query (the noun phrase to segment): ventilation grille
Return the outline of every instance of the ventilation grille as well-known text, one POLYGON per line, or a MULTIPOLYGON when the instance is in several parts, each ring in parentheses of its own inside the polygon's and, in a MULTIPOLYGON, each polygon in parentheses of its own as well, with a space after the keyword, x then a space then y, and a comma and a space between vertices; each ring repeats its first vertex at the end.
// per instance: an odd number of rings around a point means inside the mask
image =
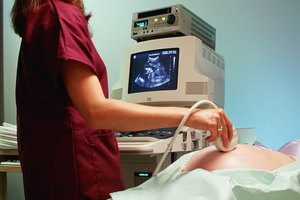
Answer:
POLYGON ((208 48, 203 48, 203 57, 209 61, 210 62, 214 64, 218 67, 222 69, 223 70, 225 70, 225 64, 223 60, 224 59, 222 59, 213 52, 207 49, 208 48))
POLYGON ((186 82, 186 94, 197 95, 208 95, 208 83, 206 82, 186 82))
POLYGON ((194 15, 192 18, 191 25, 191 35, 193 35, 201 39, 204 44, 215 50, 216 42, 215 40, 216 30, 211 26, 200 18, 194 15))

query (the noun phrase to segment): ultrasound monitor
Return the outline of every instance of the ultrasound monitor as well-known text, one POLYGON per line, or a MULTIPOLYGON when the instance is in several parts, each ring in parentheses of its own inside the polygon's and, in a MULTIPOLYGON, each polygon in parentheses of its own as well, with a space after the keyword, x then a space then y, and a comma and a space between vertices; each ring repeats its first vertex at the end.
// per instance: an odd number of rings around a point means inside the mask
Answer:
POLYGON ((222 108, 224 105, 224 70, 225 66, 223 57, 210 48, 203 44, 199 38, 192 36, 182 36, 151 40, 137 43, 124 49, 122 64, 119 81, 113 86, 111 98, 120 99, 129 102, 148 105, 165 106, 178 106, 189 107, 196 102, 200 100, 210 100, 222 108))

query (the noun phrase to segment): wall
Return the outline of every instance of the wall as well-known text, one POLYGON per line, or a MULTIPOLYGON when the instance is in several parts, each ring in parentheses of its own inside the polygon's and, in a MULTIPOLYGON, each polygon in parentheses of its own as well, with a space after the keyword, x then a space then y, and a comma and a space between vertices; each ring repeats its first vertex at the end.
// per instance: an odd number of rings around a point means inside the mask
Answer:
MULTIPOLYGON (((15 82, 17 61, 18 51, 20 43, 20 38, 14 34, 11 28, 10 19, 10 10, 12 6, 13 0, 6 1, 8 0, 3 0, 3 39, 4 37, 3 44, 3 59, 4 67, 3 71, 4 91, 4 121, 14 124, 16 120, 15 95, 15 82)), ((8 181, 7 187, 8 189, 8 200, 22 200, 24 196, 23 188, 22 183, 22 177, 20 173, 8 173, 7 177, 8 181)))
POLYGON ((0 10, 2 14, 0 16, 0 123, 3 122, 4 118, 4 114, 3 109, 4 109, 3 94, 3 61, 3 2, 4 1, 0 0, 0 10))
MULTIPOLYGON (((298 87, 300 83, 300 41, 299 37, 300 33, 300 12, 300 0, 229 0, 225 1, 211 0, 169 0, 159 1, 131 0, 129 4, 117 0, 105 1, 85 0, 86 6, 93 14, 90 25, 93 33, 93 41, 106 64, 109 74, 109 88, 118 81, 121 62, 122 50, 125 46, 136 43, 130 38, 131 18, 133 12, 181 3, 190 9, 217 29, 217 44, 216 51, 225 57, 226 67, 225 110, 237 128, 250 127, 255 127, 257 131, 257 137, 260 142, 274 149, 278 149, 281 145, 288 141, 299 137, 300 121, 298 114, 300 110, 300 91, 298 87)), ((20 39, 12 33, 9 22, 9 13, 13 1, 4 1, 4 87, 5 121, 15 124, 14 84, 18 50, 20 39)), ((9 178, 9 199, 22 199, 21 177, 12 173, 9 178)))
POLYGON ((3 42, 4 46, 3 55, 4 69, 3 73, 4 79, 4 117, 5 121, 10 123, 15 124, 16 120, 15 93, 15 88, 16 72, 18 52, 20 43, 20 39, 13 31, 11 27, 10 18, 10 12, 13 2, 12 0, 8 1, 3 1, 4 10, 3 11, 4 20, 3 21, 3 34, 4 40, 3 42))

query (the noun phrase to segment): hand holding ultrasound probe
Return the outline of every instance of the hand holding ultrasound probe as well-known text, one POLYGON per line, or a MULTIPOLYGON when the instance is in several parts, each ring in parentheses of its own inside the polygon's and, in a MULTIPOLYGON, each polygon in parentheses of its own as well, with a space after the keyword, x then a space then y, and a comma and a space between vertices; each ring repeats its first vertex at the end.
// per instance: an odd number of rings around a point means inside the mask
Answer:
MULTIPOLYGON (((229 120, 225 114, 224 113, 224 118, 219 120, 223 121, 219 124, 221 124, 217 130, 218 134, 216 139, 212 142, 219 151, 221 151, 226 152, 231 151, 235 148, 238 143, 238 137, 237 133, 235 129, 232 125, 228 127, 228 123, 231 124, 229 120), (224 131, 227 132, 232 132, 227 129, 232 129, 233 134, 231 137, 229 134, 229 139, 230 143, 229 143, 226 148, 223 143, 222 137, 227 137, 227 136, 226 132, 224 135, 224 131)), ((173 145, 177 137, 188 119, 193 112, 196 108, 202 105, 207 105, 214 109, 218 109, 216 105, 210 101, 206 100, 200 100, 191 107, 188 112, 187 112, 176 130, 174 135, 172 139, 168 145, 164 153, 155 170, 154 171, 153 175, 156 175, 159 171, 166 157, 173 145)), ((206 134, 206 138, 210 141, 213 133, 208 130, 203 133, 206 134)))

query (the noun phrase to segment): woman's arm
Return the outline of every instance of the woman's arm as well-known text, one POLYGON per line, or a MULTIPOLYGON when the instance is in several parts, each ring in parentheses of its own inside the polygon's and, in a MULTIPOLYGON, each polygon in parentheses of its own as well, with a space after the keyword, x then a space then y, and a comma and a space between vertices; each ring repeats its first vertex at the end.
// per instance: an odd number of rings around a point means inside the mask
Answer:
MULTIPOLYGON (((121 131, 131 131, 152 129, 178 126, 183 117, 187 111, 187 108, 173 107, 159 107, 139 105, 118 100, 105 98, 98 78, 90 68, 79 62, 73 61, 67 61, 63 64, 61 72, 63 83, 70 98, 90 127, 94 129, 107 129, 121 131)), ((213 134, 208 138, 209 142, 214 140, 220 135, 222 135, 225 147, 232 138, 232 124, 222 109, 207 109, 201 110, 199 109, 194 111, 186 123, 187 126, 202 130, 208 130, 213 134), (217 129, 222 125, 223 129, 219 133, 217 129)))

